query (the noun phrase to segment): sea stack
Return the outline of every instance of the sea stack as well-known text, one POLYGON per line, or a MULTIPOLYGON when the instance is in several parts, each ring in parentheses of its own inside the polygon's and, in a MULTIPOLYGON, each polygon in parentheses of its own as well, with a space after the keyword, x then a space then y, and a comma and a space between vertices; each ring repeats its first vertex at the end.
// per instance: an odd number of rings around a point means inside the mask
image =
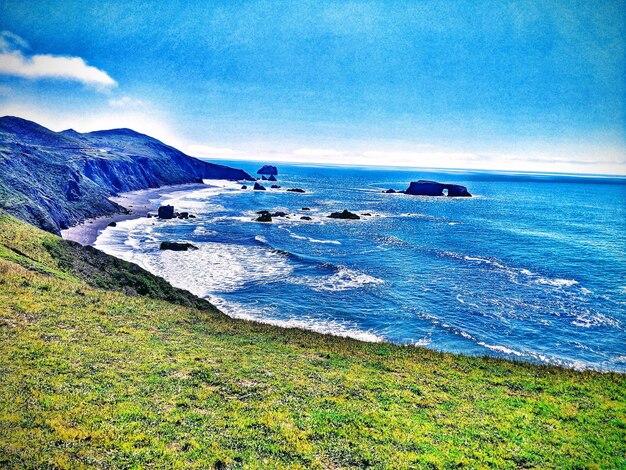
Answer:
POLYGON ((175 217, 174 206, 168 205, 164 205, 166 206, 160 206, 158 209, 158 218, 163 219, 172 219, 175 217))
POLYGON ((272 175, 274 176, 278 174, 278 172, 277 167, 270 165, 265 165, 257 171, 257 174, 264 175, 272 175))
POLYGON ((450 184, 446 184, 433 181, 423 180, 419 180, 416 182, 411 182, 409 186, 405 191, 405 194, 428 196, 445 196, 444 190, 446 189, 448 197, 472 197, 465 186, 450 184))

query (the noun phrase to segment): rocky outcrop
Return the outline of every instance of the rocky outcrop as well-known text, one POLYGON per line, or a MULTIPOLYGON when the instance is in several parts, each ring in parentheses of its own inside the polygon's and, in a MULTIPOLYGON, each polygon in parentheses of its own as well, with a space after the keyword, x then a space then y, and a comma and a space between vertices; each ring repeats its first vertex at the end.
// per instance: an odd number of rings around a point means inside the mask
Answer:
POLYGON ((0 118, 0 208, 41 228, 56 233, 87 218, 125 212, 122 207, 107 199, 121 192, 159 187, 159 186, 200 182, 204 179, 231 179, 252 180, 251 176, 244 171, 210 163, 191 157, 153 138, 128 129, 117 129, 80 134, 75 131, 54 132, 33 122, 15 117, 8 116, 0 118))
POLYGON ((264 181, 266 181, 269 179, 267 177, 263 175, 261 179, 264 181))
POLYGON ((173 242, 169 242, 165 241, 166 242, 161 242, 160 246, 160 250, 183 251, 193 250, 197 250, 199 248, 194 245, 190 243, 173 242))
POLYGON ((261 191, 265 191, 266 189, 265 187, 260 184, 255 182, 253 189, 254 190, 261 191))
POLYGON ((301 193, 305 193, 305 190, 304 190, 300 188, 292 188, 285 190, 289 192, 301 193))
POLYGON ((276 182, 277 180, 274 175, 270 175, 270 178, 269 176, 268 181, 276 182))
POLYGON ((424 180, 420 180, 416 182, 411 182, 409 187, 404 192, 411 195, 436 196, 445 196, 447 191, 447 197, 471 197, 471 196, 466 187, 459 185, 439 183, 439 182, 424 180))
POLYGON ((168 205, 164 206, 160 206, 158 209, 158 218, 163 219, 172 219, 175 217, 174 206, 168 205))
POLYGON ((258 211, 257 214, 259 214, 259 217, 255 219, 258 222, 272 222, 272 217, 269 211, 258 211))
POLYGON ((242 185, 241 188, 243 190, 247 190, 247 186, 246 185, 242 185))
POLYGON ((277 175, 278 173, 277 167, 270 165, 265 165, 257 171, 257 174, 264 175, 277 175))
POLYGON ((279 189, 282 187, 278 185, 271 185, 271 188, 274 189, 279 189))
POLYGON ((328 216, 329 218, 340 219, 344 219, 357 220, 361 218, 358 215, 351 212, 347 210, 342 211, 344 212, 336 212, 332 213, 328 216))
POLYGON ((383 191, 383 193, 392 194, 396 193, 396 190, 392 189, 387 189, 389 190, 383 191))
POLYGON ((303 220, 309 221, 313 219, 309 216, 301 216, 300 219, 303 220))

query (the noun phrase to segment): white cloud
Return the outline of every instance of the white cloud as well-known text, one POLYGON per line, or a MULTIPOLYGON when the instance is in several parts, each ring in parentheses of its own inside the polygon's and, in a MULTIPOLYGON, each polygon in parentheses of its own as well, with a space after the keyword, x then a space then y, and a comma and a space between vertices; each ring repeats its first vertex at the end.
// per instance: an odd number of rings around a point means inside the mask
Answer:
POLYGON ((339 151, 332 149, 326 149, 304 148, 300 148, 293 151, 293 155, 312 157, 338 157, 344 155, 344 152, 339 151))
POLYGON ((130 96, 124 96, 120 98, 112 98, 108 100, 109 105, 115 108, 133 108, 142 107, 146 104, 141 100, 129 97, 130 96))
POLYGON ((0 74, 9 75, 31 79, 44 79, 42 78, 73 80, 95 87, 100 90, 107 89, 116 86, 117 82, 110 77, 106 72, 89 65, 81 57, 60 56, 45 54, 40 54, 29 56, 24 55, 20 49, 25 49, 28 45, 21 37, 4 30, 0 35, 0 74))
POLYGON ((232 156, 239 155, 240 152, 231 148, 222 148, 214 147, 203 145, 188 145, 187 148, 188 153, 192 155, 199 156, 205 156, 209 157, 220 156, 232 156))

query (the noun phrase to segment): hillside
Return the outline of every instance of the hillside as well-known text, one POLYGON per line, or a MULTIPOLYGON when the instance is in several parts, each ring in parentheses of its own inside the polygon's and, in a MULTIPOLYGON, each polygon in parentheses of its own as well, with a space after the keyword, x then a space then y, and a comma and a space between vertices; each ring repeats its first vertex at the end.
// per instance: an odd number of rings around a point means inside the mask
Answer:
POLYGON ((189 156, 153 138, 128 129, 116 129, 82 134, 72 130, 54 132, 33 122, 10 116, 0 117, 0 208, 46 230, 56 233, 86 218, 124 211, 121 207, 106 198, 121 192, 159 187, 165 185, 192 183, 204 179, 252 179, 245 171, 202 161, 189 156))
POLYGON ((420 348, 368 343, 234 320, 222 315, 208 304, 132 265, 41 231, 0 211, 0 466, 12 468, 142 468, 409 468, 492 467, 507 468, 624 468, 626 464, 626 376, 576 371, 501 360, 440 353, 420 348))

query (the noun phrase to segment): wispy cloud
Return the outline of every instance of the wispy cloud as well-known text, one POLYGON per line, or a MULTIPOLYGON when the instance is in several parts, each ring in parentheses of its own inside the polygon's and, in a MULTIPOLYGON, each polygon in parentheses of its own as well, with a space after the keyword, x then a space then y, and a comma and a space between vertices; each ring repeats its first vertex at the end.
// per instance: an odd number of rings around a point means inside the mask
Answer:
POLYGON ((112 98, 108 100, 109 106, 116 108, 137 108, 142 107, 146 104, 141 100, 127 96, 123 96, 119 98, 112 98))
POLYGON ((326 149, 304 148, 300 148, 293 151, 294 155, 310 157, 339 157, 345 154, 344 152, 333 149, 326 149))
POLYGON ((60 56, 45 54, 39 54, 28 56, 22 50, 28 47, 28 43, 20 37, 8 31, 2 31, 0 35, 0 74, 8 75, 31 79, 60 79, 77 81, 100 90, 108 89, 117 85, 117 82, 104 71, 89 65, 81 57, 60 56))
POLYGON ((241 153, 235 149, 229 148, 223 148, 213 147, 205 145, 187 145, 187 150, 191 155, 211 157, 222 156, 233 156, 238 155, 241 153))

